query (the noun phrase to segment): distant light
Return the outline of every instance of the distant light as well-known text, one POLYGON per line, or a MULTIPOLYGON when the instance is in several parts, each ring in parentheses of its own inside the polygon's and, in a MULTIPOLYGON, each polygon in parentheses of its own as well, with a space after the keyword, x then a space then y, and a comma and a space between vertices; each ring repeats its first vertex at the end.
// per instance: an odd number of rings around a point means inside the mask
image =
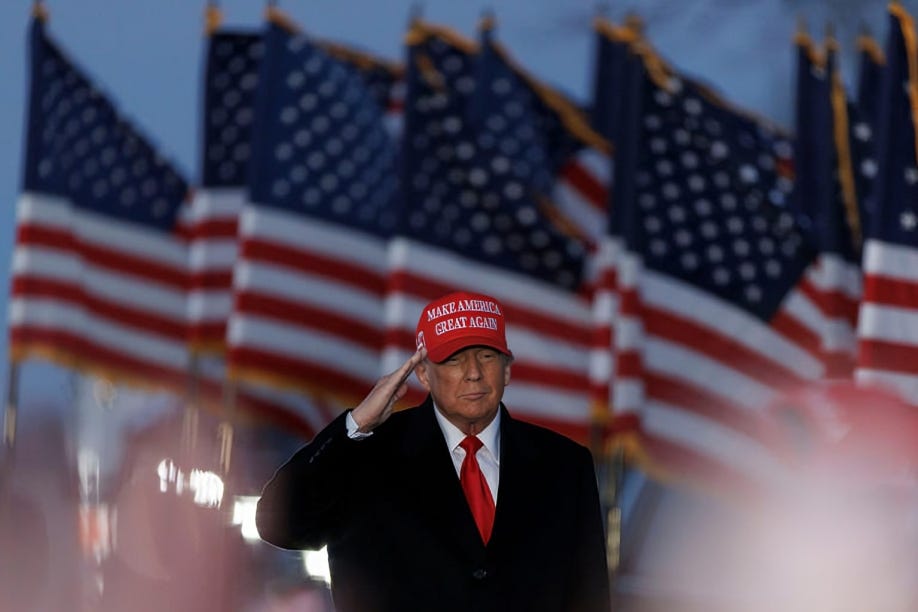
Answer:
POLYGON ((306 573, 313 578, 323 580, 326 584, 330 584, 331 580, 328 563, 327 548, 324 547, 318 550, 306 550, 302 551, 303 562, 306 573))
POLYGON ((232 525, 240 525, 241 534, 246 541, 256 541, 261 540, 255 522, 256 508, 259 496, 236 496, 234 503, 232 517, 232 525))
POLYGON ((177 496, 182 496, 187 490, 192 493, 194 503, 200 506, 212 508, 217 508, 221 506, 224 493, 224 482, 219 475, 211 471, 194 468, 187 473, 183 470, 170 458, 165 458, 158 465, 156 470, 159 477, 159 486, 160 492, 165 493, 171 488, 177 496))

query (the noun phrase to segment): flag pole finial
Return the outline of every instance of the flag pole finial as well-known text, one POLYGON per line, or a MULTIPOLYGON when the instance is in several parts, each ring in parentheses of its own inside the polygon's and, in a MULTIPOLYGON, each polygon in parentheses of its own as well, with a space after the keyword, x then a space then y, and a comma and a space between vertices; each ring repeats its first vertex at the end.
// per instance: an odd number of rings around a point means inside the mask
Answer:
POLYGON ((596 17, 602 19, 608 19, 610 14, 610 3, 606 0, 599 0, 596 5, 596 17))
POLYGON ((482 12, 479 22, 479 30, 482 32, 493 32, 496 27, 496 17, 493 8, 487 7, 482 12))
POLYGON ((32 7, 32 15, 33 17, 42 21, 47 21, 49 14, 48 10, 44 4, 43 0, 34 0, 32 7))
POLYGON ((640 16, 636 12, 629 11, 625 17, 624 23, 627 28, 639 35, 643 35, 644 23, 640 16))
POLYGON ((222 22, 222 13, 217 0, 208 0, 205 10, 205 30, 207 35, 211 35, 218 30, 222 22))
POLYGON ((424 5, 422 1, 416 1, 411 4, 409 11, 409 28, 418 22, 422 20, 423 16, 424 5))
POLYGON ((797 20, 797 34, 800 35, 804 35, 804 36, 808 35, 808 27, 806 19, 803 15, 798 15, 797 20))

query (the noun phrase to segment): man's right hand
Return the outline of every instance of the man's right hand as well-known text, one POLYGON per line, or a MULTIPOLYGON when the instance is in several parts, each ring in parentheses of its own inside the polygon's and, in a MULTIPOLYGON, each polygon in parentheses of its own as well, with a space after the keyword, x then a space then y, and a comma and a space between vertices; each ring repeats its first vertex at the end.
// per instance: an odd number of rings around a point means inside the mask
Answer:
POLYGON ((391 414, 396 402, 406 394, 408 389, 406 381, 415 368, 427 355, 427 349, 421 346, 409 359, 393 372, 380 378, 374 387, 358 406, 352 410, 351 415, 358 426, 358 431, 368 433, 384 422, 391 414))

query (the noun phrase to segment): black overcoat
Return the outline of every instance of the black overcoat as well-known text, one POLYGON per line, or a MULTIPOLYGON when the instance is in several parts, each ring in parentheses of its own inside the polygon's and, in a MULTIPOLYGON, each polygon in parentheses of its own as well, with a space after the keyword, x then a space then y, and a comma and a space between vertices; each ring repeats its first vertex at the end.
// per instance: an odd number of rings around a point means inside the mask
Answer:
POLYGON ((591 455, 586 448, 552 431, 512 418, 502 404, 500 477, 493 534, 487 546, 482 544, 429 398, 421 406, 395 413, 366 440, 352 440, 346 435, 345 415, 341 415, 281 467, 265 487, 257 509, 257 525, 262 539, 283 548, 319 548, 327 544, 336 612, 452 612, 594 612, 609 610, 610 600, 601 511, 591 455))

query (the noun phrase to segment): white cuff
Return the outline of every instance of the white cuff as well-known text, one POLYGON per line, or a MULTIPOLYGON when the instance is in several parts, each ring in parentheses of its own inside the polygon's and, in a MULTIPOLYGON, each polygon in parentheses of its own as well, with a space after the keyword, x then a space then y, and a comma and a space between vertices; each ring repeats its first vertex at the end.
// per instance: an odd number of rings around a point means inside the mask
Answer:
POLYGON ((352 415, 352 411, 348 411, 346 415, 346 422, 347 434, 350 439, 359 440, 364 439, 372 435, 372 432, 363 432, 359 431, 359 427, 352 415))

